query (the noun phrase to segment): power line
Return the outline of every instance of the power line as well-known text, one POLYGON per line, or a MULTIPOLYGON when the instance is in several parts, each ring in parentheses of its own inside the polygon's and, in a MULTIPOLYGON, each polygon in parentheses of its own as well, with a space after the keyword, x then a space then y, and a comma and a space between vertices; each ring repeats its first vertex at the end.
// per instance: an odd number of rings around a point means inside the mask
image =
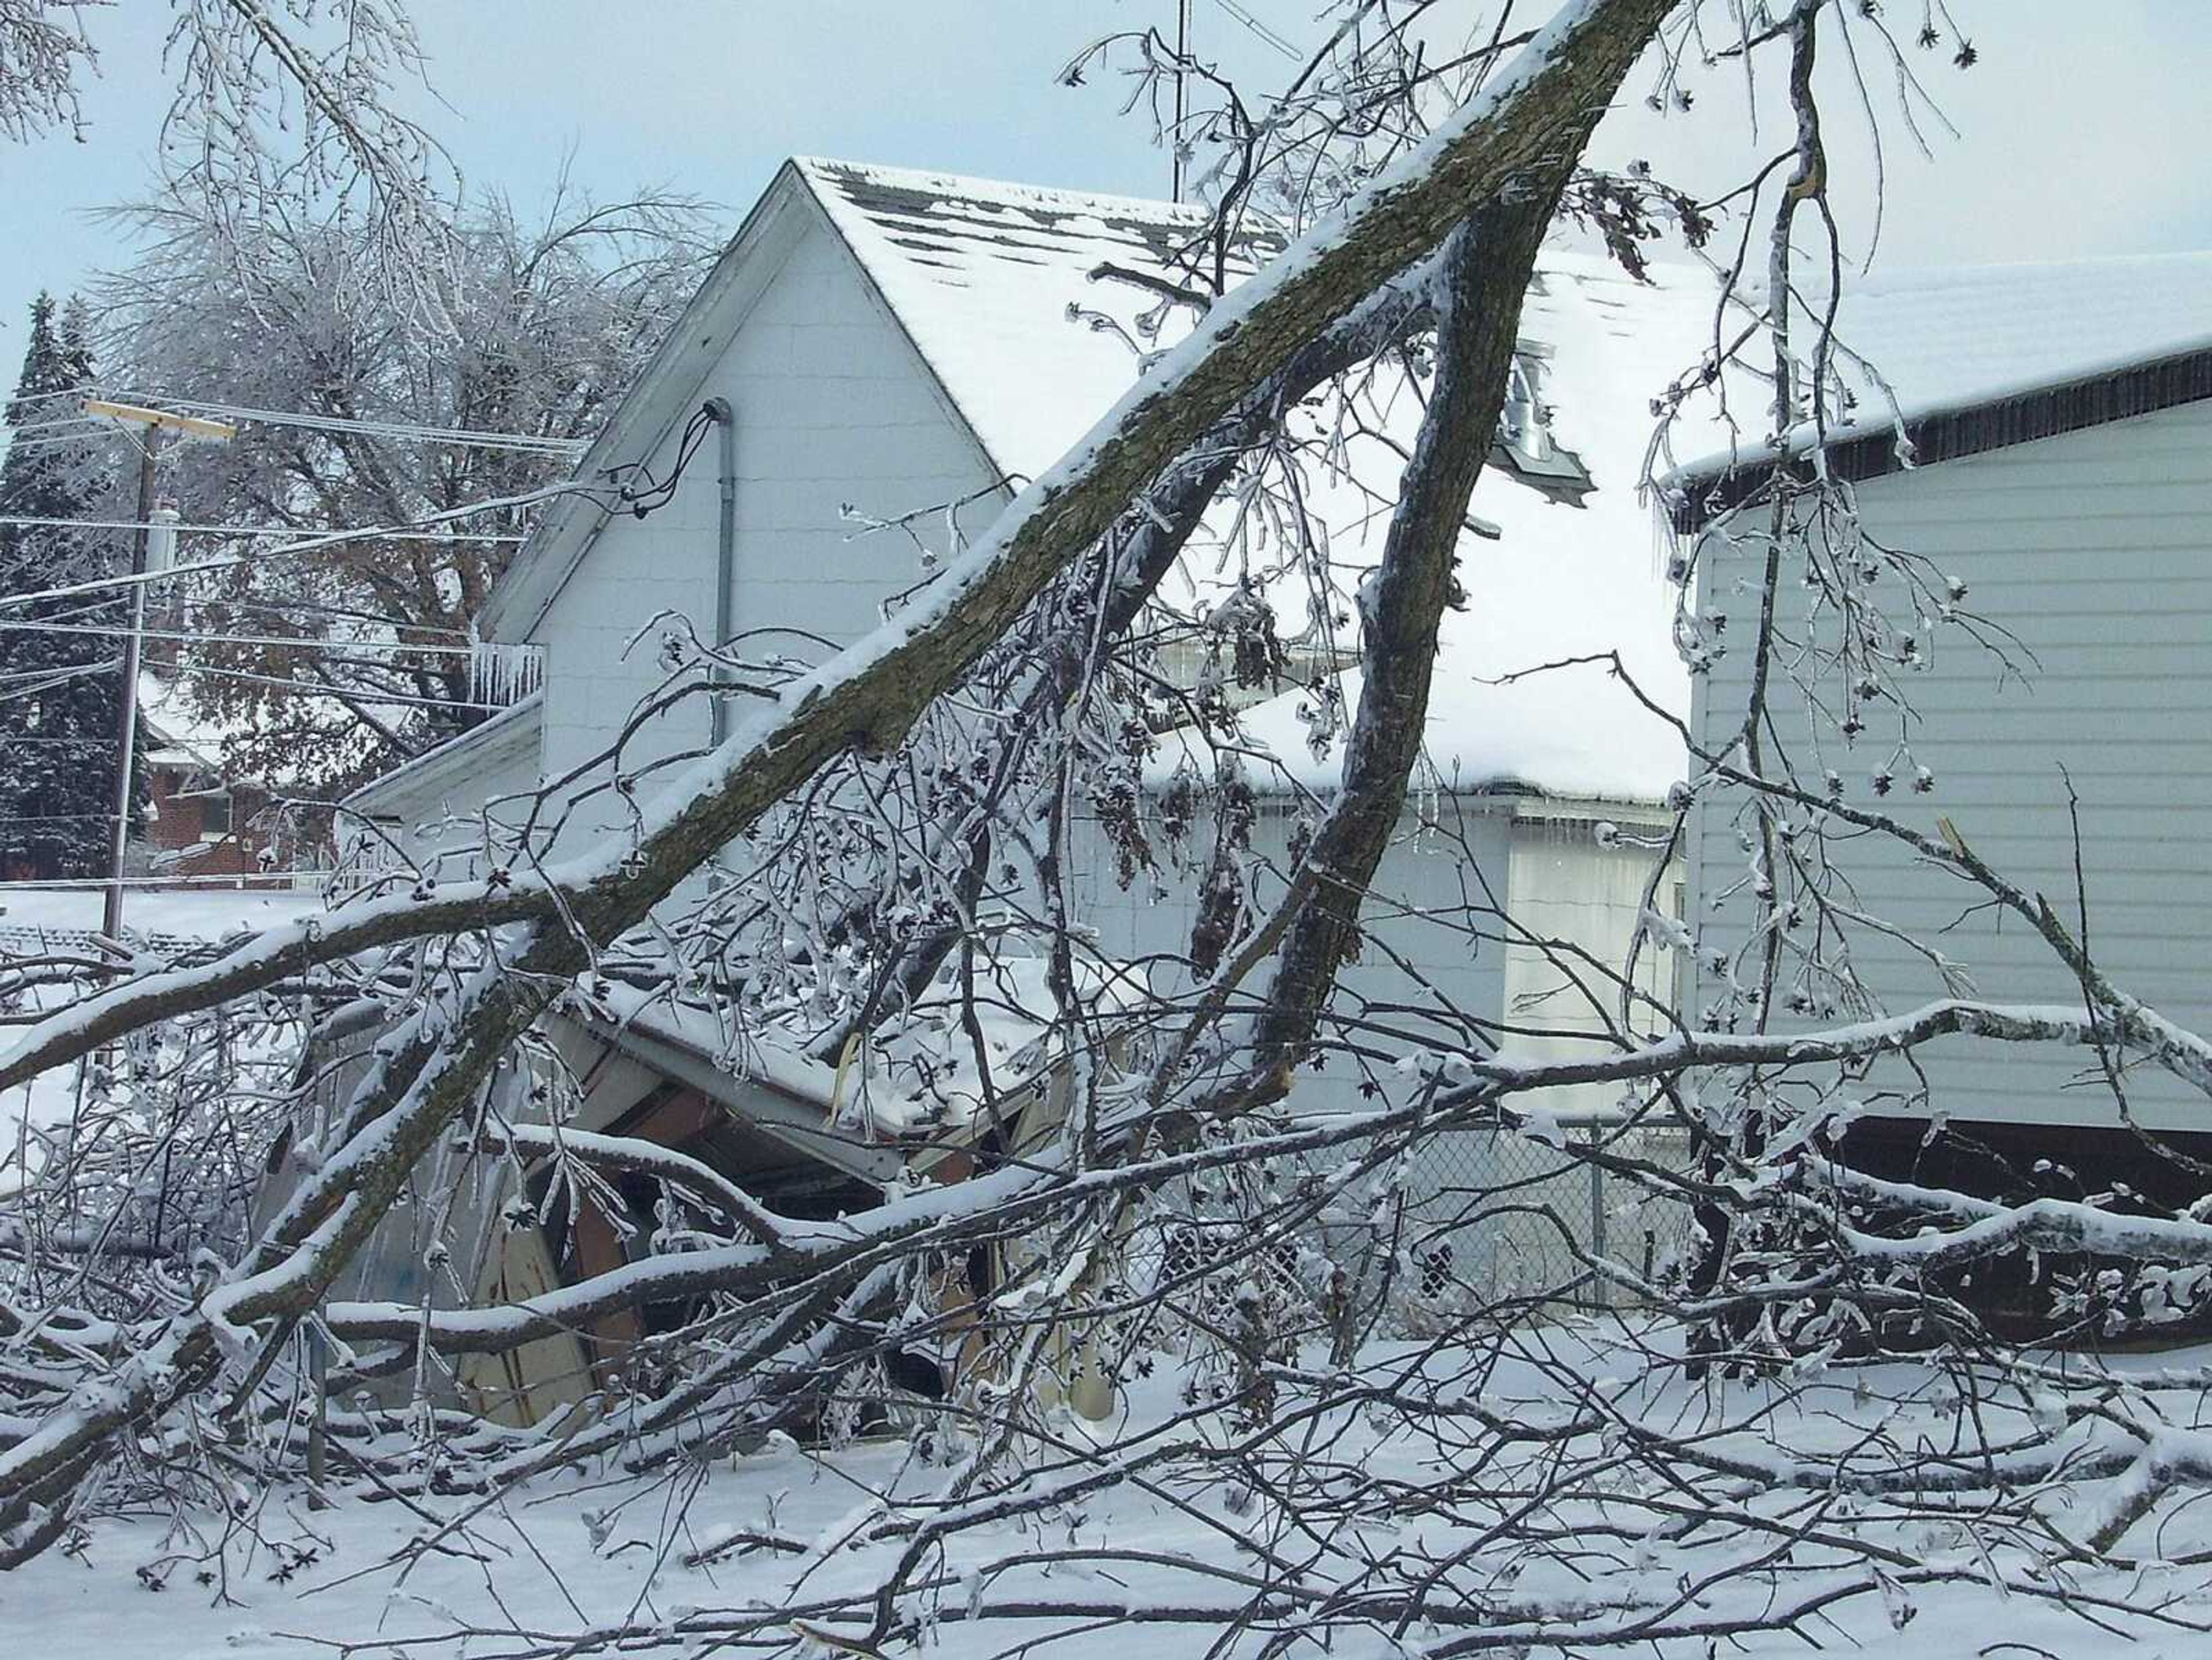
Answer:
POLYGON ((395 532, 422 526, 452 522, 479 513, 527 507, 566 495, 579 494, 598 498, 604 494, 586 485, 563 483, 439 513, 400 525, 325 533, 248 556, 236 556, 173 565, 164 570, 92 581, 25 593, 0 594, 0 609, 93 593, 107 592, 208 571, 232 569, 263 559, 318 551, 352 542, 391 538, 395 532))
MULTIPOLYGON (((304 532, 295 527, 200 524, 150 524, 137 520, 83 520, 25 515, 0 514, 0 526, 129 531, 162 527, 174 532, 241 537, 299 537, 304 532)), ((488 543, 520 544, 527 538, 519 533, 490 533, 477 535, 396 531, 386 533, 383 539, 458 544, 488 543)))
POLYGON ((0 405, 0 424, 22 405, 66 398, 80 398, 94 391, 94 384, 88 381, 67 387, 42 392, 17 394, 0 405))
MULTIPOLYGON (((121 660, 114 660, 52 672, 49 678, 33 684, 0 692, 0 702, 14 702, 37 696, 77 679, 113 674, 122 667, 121 660)), ((112 746, 113 740, 112 735, 106 741, 112 746)))
MULTIPOLYGON (((323 653, 365 649, 466 657, 477 654, 474 646, 412 644, 404 642, 303 636, 253 635, 145 629, 143 638, 197 643, 297 648, 323 653)), ((42 620, 33 622, 0 622, 0 630, 16 633, 68 634, 117 636, 131 632, 126 623, 112 624, 57 623, 42 620)))
MULTIPOLYGON (((254 891, 282 892, 287 890, 271 886, 247 888, 246 884, 273 884, 292 877, 328 878, 331 871, 296 868, 227 875, 190 877, 156 876, 121 879, 125 885, 173 889, 205 885, 254 891)), ((108 878, 0 879, 0 891, 98 891, 112 885, 108 878)), ((0 931, 44 932, 58 935, 81 934, 91 930, 64 923, 9 922, 0 912, 0 931)))
POLYGON ((203 666, 180 664, 176 666, 179 674, 194 674, 278 688, 303 696, 368 704, 496 712, 510 705, 451 699, 423 697, 396 693, 356 691, 350 688, 203 666))
POLYGON ((210 414, 267 425, 446 444, 464 447, 501 448, 568 457, 579 455, 589 447, 586 440, 353 418, 164 396, 136 394, 151 404, 185 412, 210 414))
POLYGON ((1213 0, 1217 6, 1265 44, 1294 60, 1301 57, 1297 49, 1284 37, 1261 21, 1236 0, 1213 0))
MULTIPOLYGON (((93 666, 70 665, 62 666, 4 672, 0 672, 0 684, 64 677, 83 672, 93 666)), ((119 659, 106 664, 106 668, 112 669, 119 665, 119 659)))
MULTIPOLYGON (((50 436, 12 442, 9 447, 9 454, 34 454, 58 449, 82 449, 94 435, 86 434, 70 436, 50 436)), ((97 435, 105 438, 112 435, 97 435)))
MULTIPOLYGON (((75 415, 68 417, 51 418, 15 425, 9 429, 12 435, 64 428, 97 428, 99 423, 94 417, 86 415, 75 415)), ((80 435, 88 436, 94 435, 88 433, 80 435)))
MULTIPOLYGON (((251 611, 278 616, 310 615, 422 633, 447 635, 464 642, 473 638, 469 629, 429 623, 324 604, 304 599, 255 599, 250 595, 217 594, 203 597, 195 602, 204 611, 251 611)), ((77 614, 92 614, 100 607, 96 604, 82 607, 77 614)))

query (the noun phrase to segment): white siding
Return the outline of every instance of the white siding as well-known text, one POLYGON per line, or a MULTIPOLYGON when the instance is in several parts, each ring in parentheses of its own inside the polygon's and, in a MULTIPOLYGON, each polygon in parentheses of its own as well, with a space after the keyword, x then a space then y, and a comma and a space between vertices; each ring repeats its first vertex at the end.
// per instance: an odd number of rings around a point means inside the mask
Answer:
MULTIPOLYGON (((1451 1009, 1475 1021, 1495 1021, 1503 1005, 1505 952, 1493 940, 1479 943, 1465 935, 1468 903, 1482 904, 1485 883, 1503 897, 1510 868, 1510 812, 1471 804, 1463 809, 1449 798, 1435 805, 1436 815, 1455 824, 1455 839, 1448 842, 1438 832, 1401 836, 1386 854, 1363 914, 1382 939, 1342 975, 1337 1009, 1352 1012, 1362 997, 1396 1006, 1373 1018, 1399 1033, 1419 1031, 1427 1041, 1457 1044, 1459 1027, 1444 1018, 1427 1022, 1406 1009, 1451 1009), (1392 958, 1394 952, 1433 987, 1430 990, 1392 958)), ((1113 854, 1095 833, 1084 837, 1071 856, 1081 919, 1097 930, 1099 948, 1109 957, 1132 959, 1187 955, 1198 911, 1196 879, 1170 877, 1158 885, 1146 873, 1126 891, 1117 886, 1113 854)), ((1348 1057, 1335 1055, 1322 1070, 1301 1079, 1294 1098, 1298 1107, 1350 1110, 1360 1105, 1361 1069, 1348 1057)), ((1294 819, 1278 801, 1263 800, 1252 834, 1252 851, 1284 870, 1294 819)), ((1378 1031, 1364 1034, 1362 1042, 1394 1054, 1412 1046, 1378 1031)), ((1194 835, 1201 859, 1213 836, 1210 823, 1200 823, 1194 835)), ((1155 988, 1171 992, 1184 982, 1155 968, 1155 988)), ((1256 896, 1262 906, 1279 899, 1280 884, 1270 882, 1256 896)), ((1384 1061, 1376 1062, 1395 1096, 1403 1091, 1384 1061)), ((1494 925, 1494 919, 1474 918, 1475 926, 1494 925)))
MULTIPOLYGON (((1607 975, 1621 971, 1636 941, 1644 894, 1656 855, 1644 842, 1664 835, 1663 825, 1628 820, 1621 826, 1632 838, 1602 846, 1589 821, 1528 817, 1514 824, 1510 884, 1513 924, 1535 939, 1507 947, 1504 983, 1505 1018, 1516 1025, 1542 1029, 1542 1035, 1515 1036, 1507 1043, 1516 1055, 1541 1061, 1604 1052, 1575 1033, 1603 1034, 1618 1018, 1620 988, 1607 975), (1589 962, 1547 950, 1543 941, 1565 941, 1588 953, 1589 962)), ((1638 956, 1636 986, 1663 1005, 1672 1006, 1677 953, 1649 940, 1638 956)), ((1617 1086, 1581 1084, 1546 1091, 1543 1104, 1554 1112, 1601 1114, 1616 1107, 1622 1092, 1617 1086)), ((1635 1008, 1631 1019, 1635 1030, 1650 1034, 1665 1029, 1664 1020, 1647 1006, 1635 1008)), ((1659 911, 1672 915, 1677 901, 1671 874, 1655 896, 1659 911)))
MULTIPOLYGON (((787 628, 844 645, 875 625, 883 600, 920 578, 920 551, 902 532, 860 536, 843 508, 887 519, 986 488, 994 477, 843 246, 815 224, 807 226, 691 403, 720 395, 735 410, 738 456, 733 629, 787 628)), ((547 768, 556 775, 610 745, 635 705, 661 682, 653 619, 662 611, 688 616, 702 639, 712 635, 720 501, 716 437, 709 433, 670 503, 643 520, 621 517, 608 523, 532 635, 547 647, 547 768)), ((652 723, 629 753, 633 763, 702 744, 708 722, 704 702, 695 700, 652 723)), ((777 651, 818 660, 826 648, 799 635, 746 642, 747 653, 777 651)), ((620 821, 618 814, 596 808, 581 818, 583 830, 620 821)), ((651 460, 655 477, 664 476, 674 456, 672 437, 651 460)), ((926 541, 941 547, 941 526, 933 520, 916 527, 926 541)), ((990 515, 980 503, 963 521, 970 531, 990 515)))
MULTIPOLYGON (((1848 802, 1885 809, 1927 832, 1945 814, 1972 849, 2028 891, 2043 893, 2073 927, 2075 885, 2063 769, 2079 792, 2090 948, 2118 983, 2200 1031, 2212 1025, 2204 940, 2212 934, 2212 864, 2203 847, 2207 808, 2212 808, 2212 405, 2200 404, 1870 481, 1859 488, 1867 530, 1887 544, 1929 556, 1939 570, 1970 585, 1966 605, 2018 635, 2025 682, 2002 675, 1994 657, 1946 628, 1933 666, 1905 684, 1917 713, 1912 752, 1937 775, 1935 792, 1876 798, 1869 781, 1894 740, 1878 726, 1838 761, 1848 802)), ((2079 989, 2017 917, 1960 914, 1976 897, 1966 885, 1864 840, 1840 852, 1866 907, 1921 935, 1968 967, 1981 995, 2008 1001, 2073 1002, 2079 989)), ((2085 1053, 1931 1048, 1937 1106, 1958 1118, 2109 1123, 2116 1118, 2109 1093, 2077 1083, 2085 1053)), ((1856 960, 1893 1011, 1944 994, 1934 969, 1893 942, 1863 935, 1856 960)), ((1697 885, 1711 896, 1746 869, 1729 803, 1701 811, 1697 885)), ((1740 724, 1749 667, 1740 652, 1724 659, 1700 700, 1699 723, 1709 742, 1740 724)), ((2139 1073, 2130 1093, 2143 1118, 2170 1126, 2203 1125, 2203 1107, 2159 1076, 2139 1073)), ((1748 902, 1740 897, 1719 910, 1695 905, 1705 952, 1739 944, 1748 902)), ((1754 575, 1748 558, 1735 555, 1707 574, 1708 597, 1754 575)), ((1784 604, 1802 603, 1802 589, 1785 581, 1784 604)))
MULTIPOLYGON (((1401 834, 1387 854, 1363 912, 1378 940, 1344 972, 1337 1007, 1352 1012, 1364 998, 1382 1006, 1359 1042, 1393 1056, 1424 1042, 1452 1048, 1464 1042, 1457 1016, 1482 1025, 1486 1039, 1500 1019, 1558 1029, 1559 1036, 1506 1038, 1504 1046, 1531 1058, 1569 1055, 1586 1049, 1571 1033, 1600 1030, 1601 1021, 1535 946, 1505 945, 1502 909, 1519 928, 1577 945, 1608 970, 1625 963, 1654 854, 1632 845, 1599 847, 1588 818, 1516 818, 1514 801, 1443 797, 1421 804, 1434 823, 1425 829, 1410 811, 1401 834)), ((1126 959, 1187 953, 1198 909, 1194 880, 1141 874, 1127 891, 1116 885, 1113 854, 1094 830, 1079 842, 1073 857, 1081 920, 1097 930, 1102 951, 1126 959)), ((1338 1110, 1359 1104, 1360 1067, 1340 1056, 1297 1086, 1299 1105, 1338 1110)), ((1279 802, 1265 802, 1253 835, 1254 851, 1284 869, 1293 819, 1279 802)), ((1584 1088, 1555 1091, 1542 1104, 1554 1111, 1595 1110, 1612 1106, 1615 1094, 1584 1088)), ((1638 982, 1663 988, 1673 966, 1665 954, 1645 953, 1638 982)), ((1200 826, 1197 846, 1210 846, 1211 828, 1200 826)), ((1270 885, 1260 897, 1273 903, 1280 890, 1270 885)), ((1395 1097, 1403 1087, 1385 1073, 1395 1097)), ((1585 983, 1602 985, 1595 970, 1585 983)))

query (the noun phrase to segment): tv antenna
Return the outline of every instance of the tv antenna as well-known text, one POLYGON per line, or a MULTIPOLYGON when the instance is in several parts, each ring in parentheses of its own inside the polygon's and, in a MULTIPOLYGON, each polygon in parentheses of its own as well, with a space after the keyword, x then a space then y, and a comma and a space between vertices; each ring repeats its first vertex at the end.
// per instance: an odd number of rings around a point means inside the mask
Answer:
POLYGON ((1171 177, 1171 199, 1179 204, 1185 197, 1187 151, 1184 128, 1188 112, 1187 67, 1188 58, 1193 0, 1177 0, 1174 82, 1173 119, 1170 131, 1171 177))

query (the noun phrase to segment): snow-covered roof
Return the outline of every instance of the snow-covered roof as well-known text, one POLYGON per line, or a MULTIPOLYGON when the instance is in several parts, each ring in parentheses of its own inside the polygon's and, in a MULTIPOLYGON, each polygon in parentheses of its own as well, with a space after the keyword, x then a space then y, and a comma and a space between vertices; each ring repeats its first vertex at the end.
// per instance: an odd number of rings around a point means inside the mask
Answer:
MULTIPOLYGON (((1712 330, 1711 281, 1690 267, 1656 268, 1651 283, 1638 283, 1603 258, 1559 252, 1545 255, 1521 332, 1544 353, 1544 398, 1555 407, 1558 439, 1578 455, 1600 487, 1584 508, 1567 507, 1496 471, 1486 476, 1474 510, 1502 532, 1496 542, 1472 543, 1465 578, 1476 602, 1446 621, 1429 727, 1430 754, 1441 778, 1464 789, 1518 787, 1563 796, 1657 800, 1682 773, 1674 734, 1601 670, 1577 667, 1499 686, 1484 681, 1588 653, 1621 650, 1639 684, 1665 707, 1686 714, 1688 684, 1671 647, 1672 593, 1662 579, 1652 520, 1637 491, 1650 431, 1650 400, 1696 358, 1712 330)), ((1006 471, 1030 477, 1059 459, 1142 372, 1144 350, 1170 344, 1188 323, 1170 308, 1164 329, 1140 334, 1137 319, 1159 308, 1158 295, 1097 272, 1109 266, 1169 279, 1206 220, 1194 207, 808 158, 793 163, 987 453, 1006 471)), ((1341 757, 1309 751, 1294 690, 1250 709, 1244 729, 1283 757, 1284 769, 1255 782, 1334 783, 1341 757)), ((1347 587, 1379 551, 1383 526, 1360 490, 1346 488, 1322 507, 1336 521, 1338 576, 1347 587)), ((1377 445, 1351 459, 1370 490, 1392 496, 1401 461, 1377 445)), ((1418 416, 1408 398, 1391 417, 1407 438, 1418 416)), ((1160 765, 1170 769, 1186 748, 1171 737, 1160 765)), ((1247 271, 1267 247, 1243 252, 1247 271)))
POLYGON ((988 453, 1006 471, 1031 477, 1057 460, 1127 388, 1139 369, 1134 319, 1158 307, 1159 295, 1097 272, 1108 266, 1168 280, 1208 222, 1196 207, 816 158, 796 158, 793 163, 988 453))
MULTIPOLYGON (((778 261, 794 199, 807 202, 841 238, 990 460, 1010 474, 1032 477, 1058 459, 1141 374, 1149 352, 1175 344, 1193 314, 1143 286, 1097 274, 1107 266, 1179 282, 1175 259, 1203 230, 1202 211, 1177 204, 826 160, 799 159, 781 172, 664 348, 603 432, 585 466, 630 453, 678 416, 738 325, 749 267, 778 261)), ((1671 596, 1660 580, 1650 520, 1637 498, 1652 397, 1695 357, 1711 325, 1709 280, 1684 268, 1642 287, 1599 258, 1547 254, 1522 330, 1550 354, 1545 398, 1558 407, 1561 441, 1578 453, 1601 487, 1586 508, 1563 507, 1510 478, 1486 477, 1474 509, 1505 532, 1469 569, 1482 586, 1475 610, 1449 620, 1430 736, 1438 772, 1468 789, 1513 784, 1563 795, 1655 798, 1680 773, 1674 734, 1595 671, 1579 668, 1501 688, 1479 680, 1596 649, 1622 648, 1648 692, 1682 713, 1687 691, 1670 647, 1671 596)), ((519 638, 592 543, 599 516, 573 502, 556 506, 493 598, 486 627, 519 638)), ((1310 762, 1295 718, 1293 693, 1251 714, 1255 734, 1282 727, 1285 761, 1322 783, 1334 778, 1335 759, 1310 762)), ((1338 507, 1360 522, 1335 547, 1340 567, 1370 559, 1382 538, 1362 491, 1346 489, 1338 507)), ((1379 448, 1357 464, 1369 489, 1392 496, 1401 461, 1379 448)), ((1234 252, 1245 271, 1272 251, 1261 240, 1234 252)))
MULTIPOLYGON (((1855 403, 1844 421, 1830 425, 1831 438, 1893 429, 1900 417, 1908 424, 2047 388, 2098 378, 2172 356, 2212 350, 2212 252, 1905 271, 1857 279, 1836 309, 1836 338, 1846 354, 1838 367, 1855 403)), ((1708 477, 1750 458, 1747 444, 1734 451, 1719 445, 1676 470, 1678 478, 1708 477)))
MULTIPOLYGON (((1497 535, 1462 538, 1459 575, 1468 603, 1443 617, 1424 741, 1434 782, 1457 791, 1523 790, 1569 800, 1659 800, 1684 773, 1677 735, 1602 664, 1546 666, 1616 653, 1640 690, 1677 716, 1688 712, 1688 677, 1671 642, 1675 591, 1666 579, 1662 533, 1639 488, 1653 430, 1650 401, 1697 358, 1713 332, 1713 282, 1701 269, 1656 264, 1640 283, 1603 257, 1552 248, 1541 254, 1519 333, 1540 357, 1540 393, 1554 441, 1579 458, 1596 488, 1570 506, 1495 466, 1484 471, 1471 510, 1497 535)), ((1302 689, 1280 694, 1241 714, 1243 733, 1277 757, 1278 770, 1250 775, 1256 787, 1291 783, 1326 791, 1340 777, 1342 743, 1317 754, 1308 744, 1301 708, 1314 700, 1302 689)), ((1380 555, 1385 517, 1371 507, 1364 524, 1347 489, 1322 495, 1319 512, 1333 522, 1336 587, 1348 592, 1380 555)), ((1377 378, 1382 406, 1369 411, 1402 449, 1411 444, 1420 411, 1403 378, 1377 378)), ((1352 440, 1345 465, 1390 499, 1401 463, 1379 442, 1352 440)), ((1152 765, 1156 777, 1187 760, 1211 769, 1203 740, 1178 733, 1164 742, 1152 765)), ((1338 677, 1345 710, 1355 708, 1362 679, 1356 669, 1338 677)))
MULTIPOLYGON (((1650 401, 1709 350, 1717 325, 1714 280, 1698 267, 1656 265, 1640 283, 1598 257, 1547 251, 1521 331, 1540 349, 1557 438, 1587 465, 1598 487, 1580 508, 1561 505, 1493 469, 1482 478, 1474 511, 1501 532, 1497 541, 1468 544, 1468 610, 1446 617, 1426 736, 1437 778, 1463 790, 1519 787, 1563 797, 1656 800, 1681 773, 1675 735, 1601 666, 1587 665, 1498 684, 1499 676, 1615 650, 1645 695, 1674 714, 1687 712, 1687 684, 1671 646, 1672 591, 1663 581, 1654 522, 1638 489, 1651 434, 1650 401)), ((1057 459, 1142 373, 1146 351, 1170 344, 1187 323, 1171 306, 1158 332, 1158 296, 1098 272, 1109 266, 1160 274, 1202 229, 1199 210, 1175 204, 836 161, 801 158, 787 166, 593 454, 674 417, 687 354, 702 376, 727 342, 714 296, 741 291, 750 246, 772 260, 778 216, 794 197, 811 202, 844 241, 987 455, 1008 473, 1032 477, 1057 459)), ((1881 370, 1908 420, 2212 344, 2212 255, 1890 275, 1856 283, 1839 319, 1843 342, 1881 370)), ((1711 409, 1685 410, 1657 462, 1662 476, 1719 471, 1749 451, 1764 413, 1759 387, 1731 387, 1739 436, 1711 409)), ((1340 757, 1309 752, 1294 691, 1246 712, 1246 731, 1284 758, 1282 778, 1325 787, 1340 757)), ((548 520, 546 565, 567 569, 590 544, 578 509, 548 520)), ((1380 523, 1335 538, 1339 583, 1348 589, 1381 542, 1380 523)), ((555 584, 526 554, 514 575, 538 593, 521 601, 504 584, 493 609, 543 606, 555 584)), ((1862 374, 1854 418, 1878 425, 1889 419, 1887 398, 1862 374)), ((1381 451, 1351 464, 1387 497, 1399 463, 1381 451)))
POLYGON ((194 706, 182 680, 149 669, 141 671, 138 681, 138 709, 151 743, 143 760, 154 767, 191 769, 214 768, 219 764, 224 739, 231 734, 232 728, 200 713, 194 706))
MULTIPOLYGON (((1592 663, 1498 683, 1524 670, 1617 652, 1640 690, 1672 714, 1686 715, 1689 683, 1671 642, 1674 592, 1662 575, 1662 535, 1639 485, 1653 436, 1652 400, 1707 352, 1716 332, 1716 281, 1701 268, 1655 263, 1640 283, 1601 256, 1547 249, 1522 316, 1522 336, 1544 353, 1542 392, 1558 441, 1577 454, 1597 485, 1581 508, 1566 507, 1494 468, 1485 473, 1473 507, 1500 535, 1467 544, 1462 576, 1471 604, 1444 619, 1425 739, 1437 779, 1464 791, 1519 788, 1565 798, 1658 800, 1683 773, 1680 742, 1605 666, 1592 663)), ((843 162, 803 160, 795 165, 985 449, 1007 471, 1031 476, 1057 459, 1141 372, 1133 321, 1158 303, 1141 289, 1095 276, 1106 265, 1160 272, 1204 223, 1192 208, 843 162)), ((1886 395, 1864 369, 1852 375, 1860 423, 1886 424, 1891 394, 1908 421, 2212 344, 2212 254, 1900 273, 1855 283, 1838 317, 1838 337, 1888 384, 1886 395)), ((1243 733, 1280 757, 1280 769, 1255 782, 1334 785, 1342 752, 1310 751, 1297 690, 1244 712, 1243 733)), ((1676 475, 1721 467, 1745 447, 1709 398, 1683 408, 1654 471, 1684 455, 1705 455, 1676 475)), ((1382 524, 1350 489, 1321 508, 1335 519, 1338 584, 1347 590, 1379 551, 1382 524)), ((1387 499, 1401 463, 1374 447, 1346 464, 1387 499)), ((1734 419, 1755 435, 1764 414, 1764 390, 1742 380, 1730 386, 1734 419)), ((1170 739, 1154 773, 1204 757, 1201 742, 1170 739)), ((1395 437, 1408 441, 1418 416, 1408 398, 1387 414, 1395 437)), ((1347 708, 1358 695, 1357 672, 1340 677, 1347 708)))

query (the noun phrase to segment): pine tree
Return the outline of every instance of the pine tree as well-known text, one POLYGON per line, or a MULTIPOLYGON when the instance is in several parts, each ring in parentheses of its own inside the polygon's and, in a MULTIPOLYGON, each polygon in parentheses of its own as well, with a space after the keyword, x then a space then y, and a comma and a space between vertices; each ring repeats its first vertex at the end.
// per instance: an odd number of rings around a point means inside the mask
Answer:
MULTIPOLYGON (((53 600, 0 611, 0 875, 50 879, 103 874, 108 864, 113 771, 119 713, 119 634, 49 631, 39 624, 127 625, 128 599, 53 600)), ((28 346, 8 420, 16 430, 0 468, 0 515, 79 520, 96 516, 108 471, 107 441, 82 429, 52 426, 76 412, 70 393, 90 380, 93 367, 83 302, 73 299, 59 313, 48 294, 33 303, 28 346)), ((116 533, 0 524, 0 595, 34 591, 109 574, 119 562, 116 533)))

